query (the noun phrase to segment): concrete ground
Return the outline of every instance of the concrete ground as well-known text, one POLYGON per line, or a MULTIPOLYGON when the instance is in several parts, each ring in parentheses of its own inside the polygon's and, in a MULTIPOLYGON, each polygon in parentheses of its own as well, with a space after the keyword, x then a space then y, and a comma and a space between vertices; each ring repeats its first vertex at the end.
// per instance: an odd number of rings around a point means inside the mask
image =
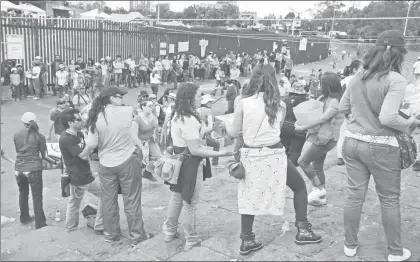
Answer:
MULTIPOLYGON (((154 238, 141 243, 135 248, 130 247, 123 205, 120 197, 121 226, 124 240, 114 246, 104 242, 103 237, 95 235, 81 215, 79 230, 70 233, 64 232, 64 222, 67 200, 60 197, 60 171, 44 171, 44 209, 49 227, 34 231, 34 225, 23 226, 19 225, 18 191, 13 172, 13 167, 8 163, 2 162, 7 172, 1 176, 1 212, 3 216, 16 218, 15 222, 1 228, 1 260, 77 260, 81 261, 104 260, 114 261, 129 260, 143 261, 160 260, 178 261, 193 260, 223 261, 230 260, 317 260, 352 261, 356 260, 381 261, 386 259, 387 253, 385 238, 381 222, 379 201, 375 191, 374 182, 370 183, 370 189, 366 197, 359 236, 361 245, 356 257, 349 259, 343 253, 343 216, 344 192, 347 181, 345 167, 335 166, 336 150, 332 150, 327 157, 326 166, 328 205, 321 207, 309 207, 309 219, 315 231, 323 236, 323 242, 316 245, 298 246, 293 243, 295 233, 292 194, 288 191, 285 215, 281 217, 269 216, 256 217, 254 229, 258 240, 264 243, 263 249, 248 256, 239 256, 240 216, 237 209, 237 181, 229 176, 225 169, 214 170, 212 179, 207 180, 201 196, 201 201, 198 211, 199 217, 198 228, 202 241, 202 245, 187 252, 183 252, 184 234, 180 225, 181 238, 169 243, 164 243, 161 228, 165 217, 170 196, 170 190, 162 182, 152 183, 147 180, 143 184, 142 202, 146 231, 156 234, 154 238), (62 213, 62 221, 56 223, 54 220, 57 209, 62 213)), ((411 261, 420 260, 420 204, 418 199, 420 188, 420 175, 410 170, 403 171, 401 205, 403 236, 403 245, 413 252, 411 261)), ((37 114, 41 133, 46 134, 48 125, 48 114, 53 107, 56 98, 49 97, 38 101, 28 100, 17 102, 7 102, 1 106, 2 126, 1 144, 5 151, 14 157, 13 134, 23 127, 19 120, 24 112, 31 111, 37 114)), ((331 59, 307 65, 296 66, 292 71, 296 74, 308 74, 313 68, 318 69, 331 70, 331 59)), ((134 106, 138 89, 131 89, 124 102, 134 106)), ((226 110, 226 102, 222 99, 215 107, 216 113, 226 110)), ((206 94, 214 88, 214 83, 202 83, 202 89, 206 94)), ((97 202, 93 196, 87 193, 82 205, 97 202)), ((350 58, 339 62, 337 71, 350 63, 350 58)), ((228 159, 222 158, 220 162, 222 166, 228 159)), ((311 185, 307 181, 307 189, 311 190, 311 185)))

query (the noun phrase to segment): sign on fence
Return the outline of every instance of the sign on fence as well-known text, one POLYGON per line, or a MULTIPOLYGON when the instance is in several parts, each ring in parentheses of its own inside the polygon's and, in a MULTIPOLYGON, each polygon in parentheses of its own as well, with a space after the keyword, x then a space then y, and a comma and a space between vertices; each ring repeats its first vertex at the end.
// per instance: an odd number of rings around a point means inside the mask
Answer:
POLYGON ((8 59, 24 59, 24 36, 22 35, 16 35, 8 34, 7 36, 6 34, 6 39, 7 53, 8 59))

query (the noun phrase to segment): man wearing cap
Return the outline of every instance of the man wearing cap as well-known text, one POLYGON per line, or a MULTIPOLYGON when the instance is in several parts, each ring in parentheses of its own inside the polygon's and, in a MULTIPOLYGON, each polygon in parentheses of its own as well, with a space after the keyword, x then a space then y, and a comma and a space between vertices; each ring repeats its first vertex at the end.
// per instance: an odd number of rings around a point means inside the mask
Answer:
MULTIPOLYGON (((202 133, 204 133, 204 139, 207 146, 212 147, 214 151, 219 151, 220 149, 220 143, 215 139, 212 136, 214 122, 214 118, 212 114, 212 108, 214 100, 209 94, 207 94, 202 96, 201 105, 201 106, 197 111, 200 117, 200 118, 205 125, 204 130, 202 130, 202 133)), ((218 162, 219 158, 217 157, 213 157, 212 161, 212 165, 216 167, 217 165, 218 167, 218 162)))
POLYGON ((64 93, 68 93, 68 80, 69 76, 68 72, 64 70, 65 68, 66 67, 62 64, 61 63, 58 67, 59 69, 55 74, 55 82, 56 90, 53 91, 58 91, 59 96, 61 97, 63 94, 63 90, 64 92, 64 93))
POLYGON ((42 96, 46 94, 47 86, 47 76, 48 70, 47 65, 43 62, 42 61, 42 57, 40 56, 36 56, 34 62, 39 65, 40 69, 40 73, 39 77, 40 83, 40 92, 42 95, 42 96))
POLYGON ((417 62, 414 63, 413 68, 413 83, 416 83, 417 80, 420 80, 420 55, 417 59, 417 62))
POLYGON ((141 198, 142 178, 141 174, 142 170, 141 141, 131 130, 133 119, 133 108, 128 106, 123 106, 123 97, 127 92, 115 87, 111 87, 100 90, 102 91, 97 99, 97 103, 92 104, 91 112, 93 112, 87 122, 88 134, 86 142, 91 151, 98 147, 99 165, 99 176, 101 184, 104 219, 104 226, 105 242, 112 243, 120 240, 121 231, 119 223, 118 190, 119 186, 121 186, 124 204, 124 210, 126 214, 129 233, 133 246, 152 237, 152 234, 147 234, 144 228, 144 223, 142 215, 141 198))
POLYGON ((49 124, 47 140, 50 141, 52 132, 54 129, 54 131, 57 141, 59 141, 60 136, 65 129, 66 129, 63 124, 61 117, 62 112, 67 108, 69 107, 69 101, 65 98, 67 97, 62 97, 56 101, 56 105, 57 104, 56 108, 51 111, 50 116, 50 124, 49 124))
POLYGON ((285 75, 290 81, 291 72, 293 67, 293 61, 290 56, 284 56, 285 63, 284 67, 285 75))

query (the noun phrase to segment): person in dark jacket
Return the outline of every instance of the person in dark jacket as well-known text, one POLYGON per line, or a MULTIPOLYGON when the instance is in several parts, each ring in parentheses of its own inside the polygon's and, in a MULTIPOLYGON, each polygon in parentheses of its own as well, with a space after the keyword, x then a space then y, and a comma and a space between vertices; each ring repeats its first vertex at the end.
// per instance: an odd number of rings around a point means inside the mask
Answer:
POLYGON ((286 112, 285 121, 282 127, 280 138, 281 138, 281 142, 285 147, 289 158, 295 166, 299 166, 297 162, 301 154, 302 149, 304 144, 306 140, 306 132, 299 132, 295 131, 294 125, 296 121, 296 118, 293 111, 293 108, 303 102, 308 100, 308 95, 302 86, 294 85, 288 95, 285 99, 286 107, 286 112))
POLYGON ((234 102, 236 98, 238 95, 238 91, 236 85, 232 83, 232 82, 230 79, 225 82, 228 84, 226 96, 226 99, 228 103, 228 109, 226 113, 226 114, 230 114, 234 112, 234 102))

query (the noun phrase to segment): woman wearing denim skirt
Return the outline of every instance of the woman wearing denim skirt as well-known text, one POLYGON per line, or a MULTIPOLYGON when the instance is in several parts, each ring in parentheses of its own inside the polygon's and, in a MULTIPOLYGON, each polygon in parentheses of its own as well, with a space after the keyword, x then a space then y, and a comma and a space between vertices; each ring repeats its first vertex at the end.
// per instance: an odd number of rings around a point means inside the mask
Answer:
POLYGON ((230 151, 215 151, 207 149, 199 139, 205 135, 200 131, 202 128, 202 122, 197 111, 201 104, 202 96, 198 85, 189 82, 181 85, 176 95, 175 106, 170 120, 171 130, 170 135, 173 142, 173 152, 176 154, 185 154, 190 155, 185 158, 181 168, 177 185, 170 185, 172 196, 169 203, 167 217, 164 223, 163 228, 164 238, 165 242, 170 242, 175 238, 179 237, 179 232, 177 232, 179 216, 184 206, 186 217, 183 224, 186 237, 185 251, 189 250, 201 243, 197 229, 197 210, 200 199, 200 193, 204 179, 211 177, 211 167, 208 157, 215 157, 232 156, 234 153, 230 151))
POLYGON ((355 75, 346 90, 340 105, 340 112, 344 114, 352 114, 352 120, 349 124, 344 143, 343 152, 343 158, 346 165, 348 179, 347 192, 344 213, 344 228, 345 232, 344 253, 348 256, 355 256, 359 247, 358 234, 363 204, 367 193, 370 177, 373 176, 377 193, 381 204, 381 215, 388 246, 388 261, 404 261, 409 259, 411 255, 410 251, 403 248, 401 241, 401 220, 400 207, 401 185, 401 158, 399 144, 395 136, 395 132, 411 133, 420 123, 414 116, 407 119, 399 115, 400 105, 406 93, 407 81, 401 74, 404 57, 406 53, 404 36, 399 31, 389 30, 378 36, 375 46, 367 52, 364 58, 364 65, 363 70, 355 75))

